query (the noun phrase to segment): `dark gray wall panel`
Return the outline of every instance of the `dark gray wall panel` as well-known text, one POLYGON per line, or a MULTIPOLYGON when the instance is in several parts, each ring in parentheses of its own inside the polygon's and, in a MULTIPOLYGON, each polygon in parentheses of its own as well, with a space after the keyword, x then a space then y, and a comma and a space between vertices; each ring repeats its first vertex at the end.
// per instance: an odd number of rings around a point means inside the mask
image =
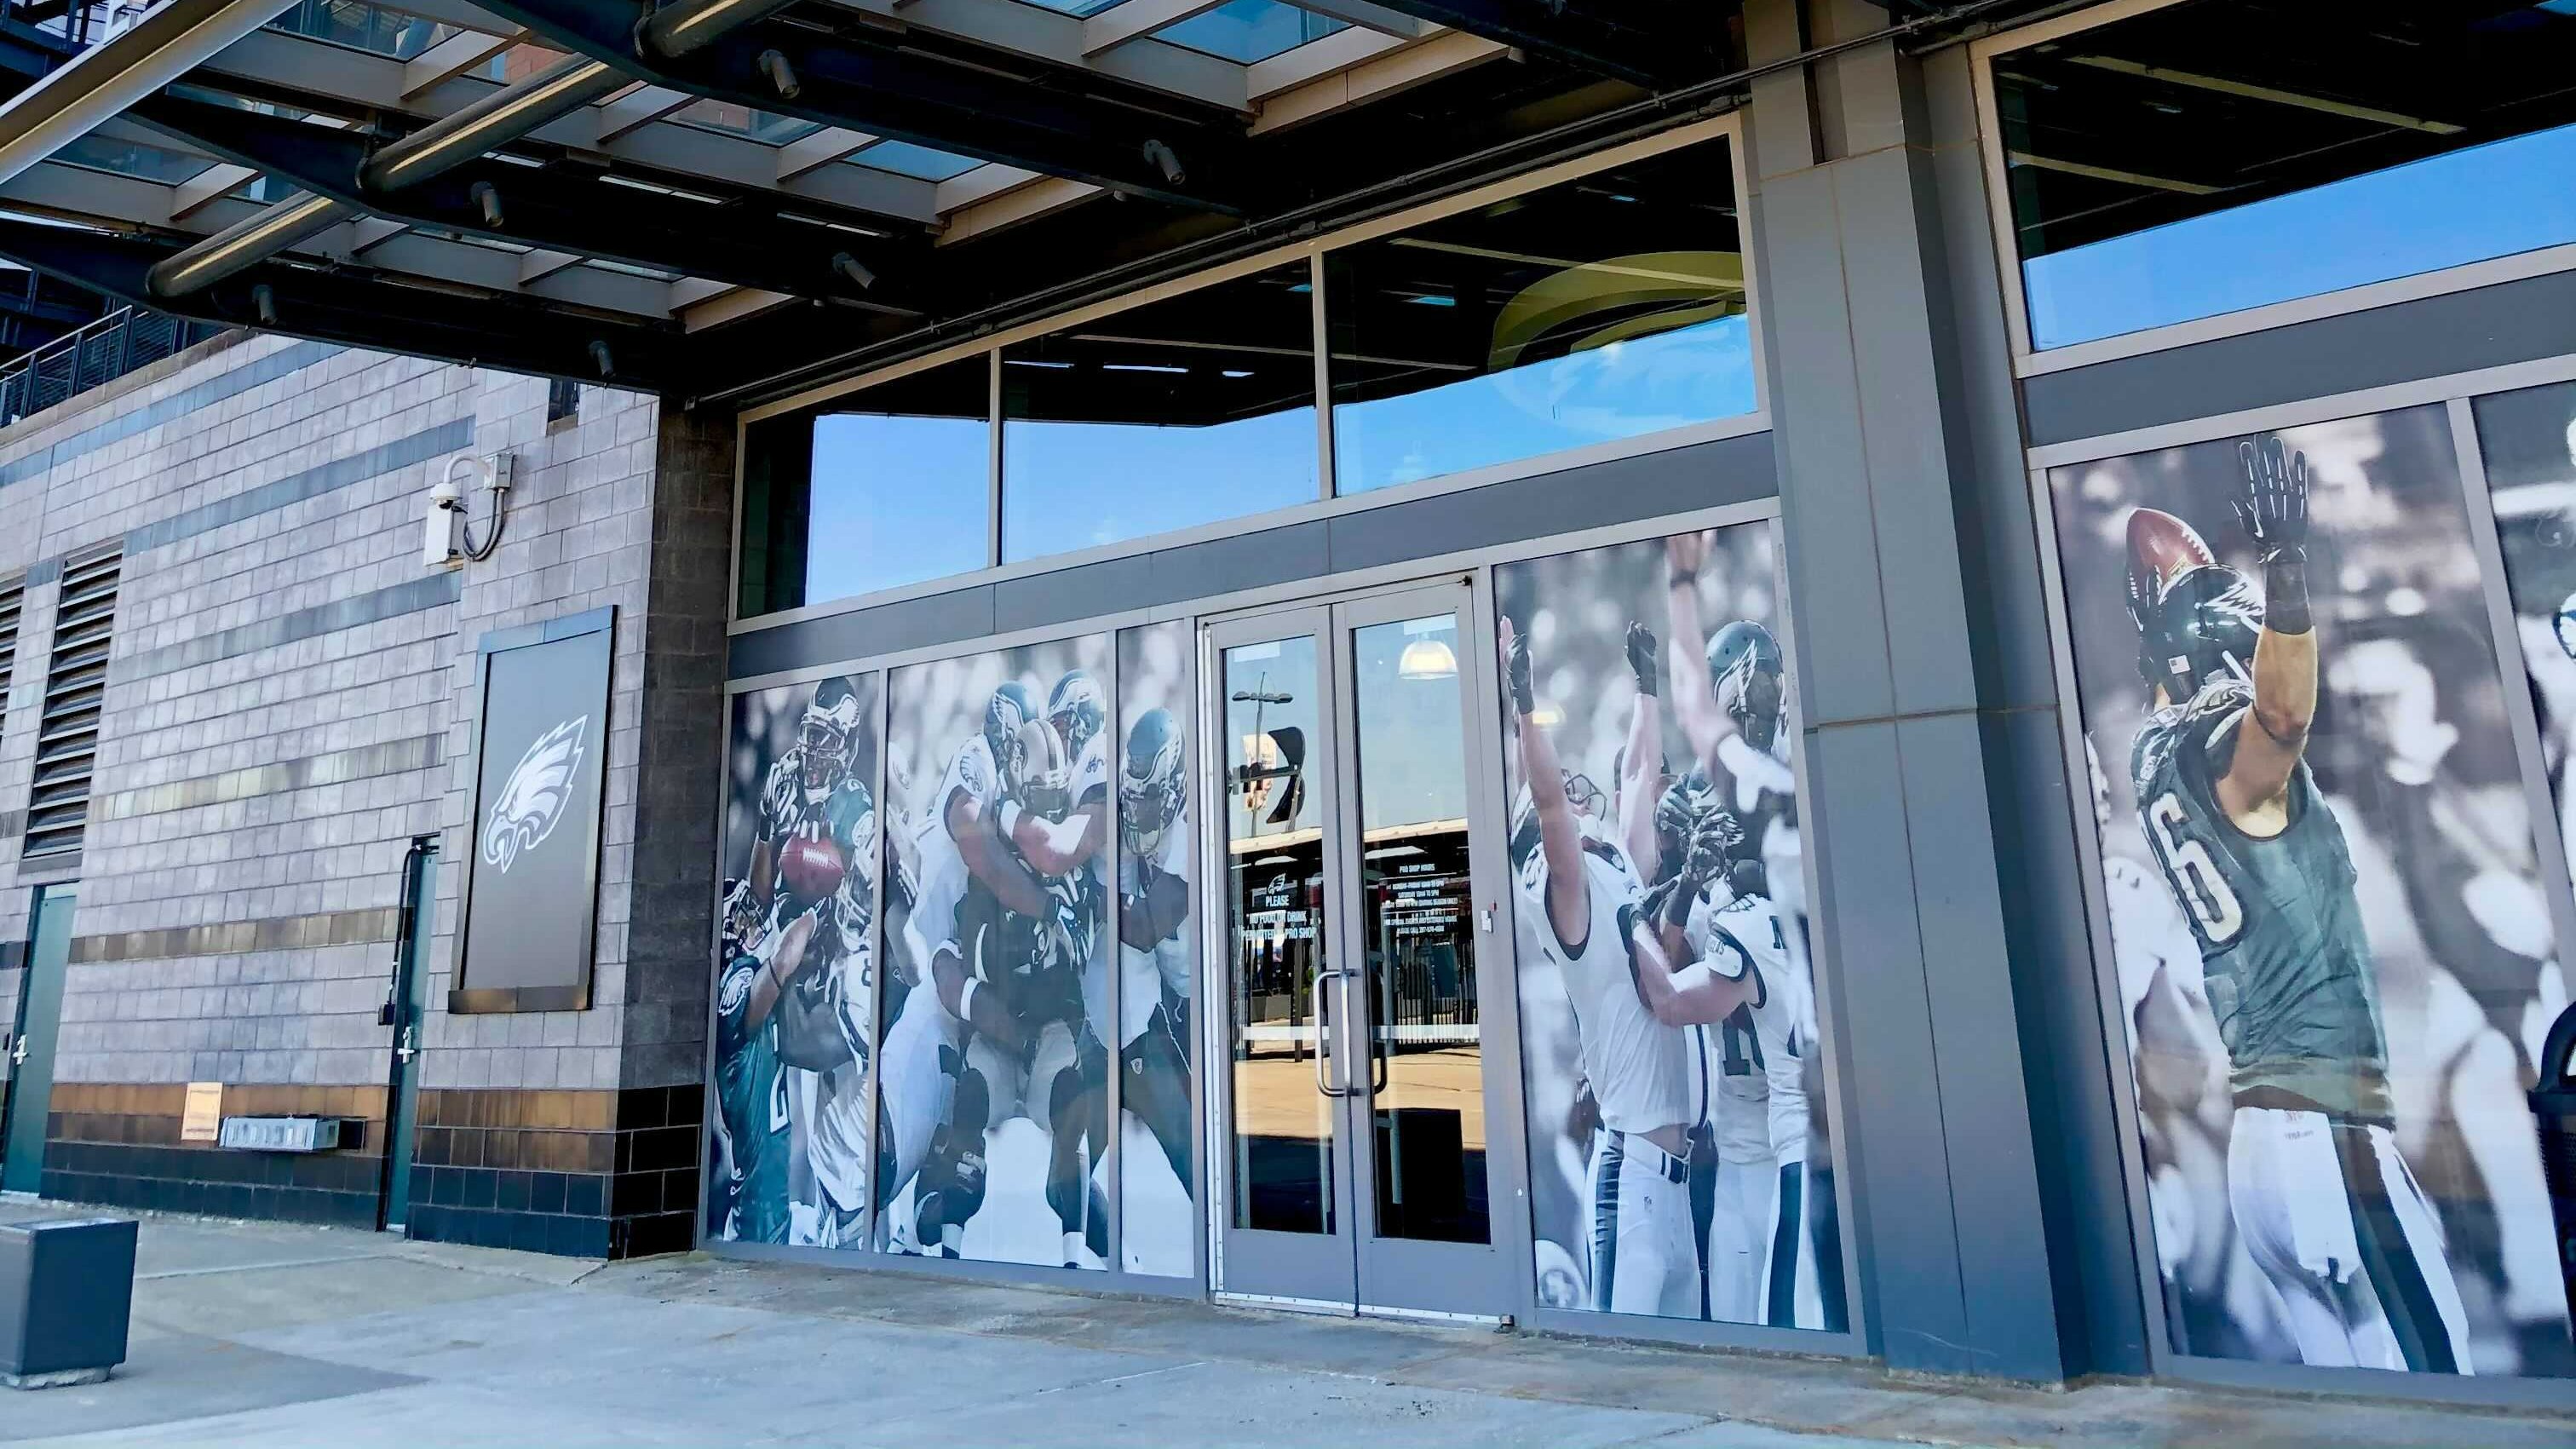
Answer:
POLYGON ((2033 1211, 2038 1170, 2022 1064, 2016 1053, 1977 1045, 2017 1022, 2002 905, 1998 861, 2007 859, 1992 829, 1976 714, 1960 713, 1901 720, 1895 725, 1905 788, 1904 814, 1919 838, 1913 857, 1913 890, 1939 1075, 1938 1103, 1953 1156, 1950 1186, 1965 1317, 1981 1371, 2023 1375, 2058 1362, 2059 1342, 2052 1314, 2030 1312, 2031 1229, 2043 1219, 2033 1211), (1937 843, 1924 839, 1926 823, 1937 823, 1937 843))
POLYGON ((1154 587, 1153 555, 1137 555, 1005 580, 994 585, 996 631, 1009 632, 1102 613, 1100 599, 1141 600, 1151 597, 1154 587))
POLYGON ((1861 1283, 1872 1291, 1874 1348, 1909 1368, 1962 1372, 1979 1368, 1966 1323, 1952 1209, 1950 1147, 1939 1093, 1926 1087, 1938 1080, 1921 934, 1909 881, 1915 872, 1904 809, 1905 787, 1893 724, 1869 722, 1806 732, 1821 901, 1814 919, 1827 944, 1822 984, 1834 997, 1848 1109, 1836 1121, 1856 1183, 1845 1196, 1863 1252, 1861 1283))
POLYGON ((775 626, 732 639, 730 678, 750 677, 1133 610, 1162 606, 1440 555, 1770 497, 1778 490, 1770 435, 1755 434, 1604 463, 1022 577, 840 615, 775 626))
POLYGON ((1931 161, 1947 295, 1934 300, 1947 311, 1953 470, 1964 576, 1977 581, 1966 609, 1979 694, 1988 808, 1998 858, 2012 864, 1997 874, 2032 1132, 2061 1344, 2068 1372, 2147 1374, 2147 1308, 2133 1250, 2122 1143, 2113 1094, 2125 1077, 2124 1046, 2100 1009, 2074 831, 2091 826, 2065 776, 2047 583, 2043 576, 2007 342, 2005 312, 1966 51, 1952 50, 1925 59, 1921 87, 1934 139, 1931 161))
POLYGON ((1776 466, 1768 434, 1756 434, 1512 481, 1338 516, 1327 520, 1332 570, 1348 571, 1765 498, 1777 493, 1776 466))
POLYGON ((1775 380, 1772 392, 1776 442, 1793 483, 1783 498, 1788 574, 1797 612, 1801 707, 1810 722, 1889 716, 1894 705, 1866 451, 1853 421, 1861 416, 1831 175, 1820 168, 1771 179, 1762 194, 1763 265, 1772 306, 1768 333, 1775 380))
POLYGON ((993 586, 981 585, 952 592, 921 597, 839 615, 794 623, 732 637, 728 653, 728 678, 744 678, 936 644, 993 632, 995 611, 993 586))
POLYGON ((1153 557, 1152 585, 1149 596, 1133 600, 1104 599, 1086 612, 1096 613, 1123 607, 1166 604, 1233 591, 1318 577, 1330 571, 1328 535, 1324 523, 1316 521, 1157 551, 1153 557))
POLYGON ((2023 385, 2030 441, 2037 446, 2563 354, 2576 344, 2576 274, 2562 273, 2397 304, 2030 378, 2023 385))
POLYGON ((1835 204, 1844 230, 1853 355, 1862 394, 1861 436, 1867 452, 1882 594, 1887 602, 1888 668, 1897 714, 1971 708, 1975 702, 1973 675, 1957 665, 1968 656, 1967 621, 1948 472, 1948 461, 1929 306, 1924 292, 1925 263, 1912 170, 1920 156, 1909 148, 1889 148, 1834 166, 1835 204), (1908 546, 1914 540, 1939 540, 1939 547, 1908 546))
POLYGON ((2028 1100, 2048 1213, 2050 1258, 2074 1269, 2061 1275, 2060 1322, 2069 1339, 2070 1372, 2150 1373, 2147 1312, 2156 1311, 2142 1293, 2114 1090, 2127 1073, 2125 1025, 2103 1011, 2085 911, 2086 887, 2073 830, 2092 828, 2073 816, 2074 784, 2065 775, 2057 712, 2028 710, 1983 715, 1982 742, 1998 851, 2016 867, 2002 874, 2003 912, 2012 947, 2015 1012, 2022 1027, 2028 1100))

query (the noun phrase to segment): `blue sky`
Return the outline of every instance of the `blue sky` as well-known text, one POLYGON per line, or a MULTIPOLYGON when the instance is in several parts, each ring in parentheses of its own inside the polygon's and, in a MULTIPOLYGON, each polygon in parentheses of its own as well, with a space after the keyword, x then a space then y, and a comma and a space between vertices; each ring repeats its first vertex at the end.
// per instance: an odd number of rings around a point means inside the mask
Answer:
POLYGON ((2576 241, 2576 126, 2567 126, 2462 150, 2027 260, 2024 269, 2034 347, 2056 347, 2373 283, 2576 241))
MULTIPOLYGON (((1739 315, 1601 347, 1417 392, 1337 408, 1340 491, 1353 493, 1751 412, 1755 399, 1749 327, 1739 315)), ((1319 496, 1317 431, 1312 407, 1203 427, 1011 421, 1005 430, 1004 558, 1010 561, 1081 549, 1312 502, 1319 496)), ((816 418, 806 602, 814 603, 981 568, 985 558, 987 438, 982 421, 833 413, 816 418)))

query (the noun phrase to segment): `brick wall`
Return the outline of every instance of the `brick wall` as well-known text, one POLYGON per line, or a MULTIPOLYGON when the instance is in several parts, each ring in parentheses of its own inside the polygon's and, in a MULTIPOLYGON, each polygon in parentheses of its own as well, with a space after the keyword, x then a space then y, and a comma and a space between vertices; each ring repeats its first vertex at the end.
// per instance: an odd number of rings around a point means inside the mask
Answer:
MULTIPOLYGON (((372 1174, 366 1162, 247 1169, 175 1141, 174 1096, 187 1081, 225 1082, 230 1100, 371 1101, 342 1157, 380 1162, 391 1033, 377 1018, 393 961, 404 855, 414 835, 440 833, 448 862, 467 851, 481 639, 486 633, 612 605, 617 609, 592 1010, 450 1017, 460 868, 440 870, 421 1079, 449 1115, 493 1122, 549 1121, 570 1111, 594 1131, 650 1135, 649 1145, 602 1148, 600 1182, 564 1192, 556 1216, 596 1201, 595 1222, 514 1227, 479 1172, 522 1170, 474 1160, 483 1136, 441 1129, 439 1179, 415 1175, 414 1187, 495 1210, 448 1220, 458 1236, 566 1251, 639 1251, 686 1244, 685 1223, 627 1224, 673 1211, 685 1185, 660 1165, 662 1138, 697 1130, 711 844, 721 657, 730 424, 670 422, 654 398, 584 387, 576 419, 548 420, 545 380, 233 333, 0 433, 0 581, 28 579, 13 682, 0 718, 0 941, 24 938, 32 885, 76 884, 79 901, 59 1032, 48 1192, 223 1212, 245 1203, 347 1221, 372 1174), (87 840, 77 859, 20 856, 60 561, 104 545, 125 553, 87 840), (442 572, 419 564, 424 496, 454 456, 507 450, 519 459, 503 541, 489 560, 442 572), (642 944, 637 946, 638 797, 658 802, 642 944), (694 708, 676 698, 648 730, 647 679, 706 694, 694 708), (655 462, 669 432, 687 457, 664 487, 655 462), (639 786, 645 757, 670 784, 639 786), (640 1159, 653 1180, 620 1183, 640 1159)), ((0 1013, 13 1012, 18 975, 0 970, 0 1013)), ((439 1214, 415 1212, 414 1230, 439 1231, 439 1214)))

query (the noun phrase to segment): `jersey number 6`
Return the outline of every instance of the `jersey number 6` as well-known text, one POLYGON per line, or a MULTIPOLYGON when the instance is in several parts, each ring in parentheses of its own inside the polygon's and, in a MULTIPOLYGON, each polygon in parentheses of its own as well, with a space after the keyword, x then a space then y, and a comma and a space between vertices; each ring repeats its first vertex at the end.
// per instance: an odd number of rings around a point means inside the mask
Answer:
POLYGON ((2234 890, 2223 877, 2204 844, 2185 833, 2188 816, 2176 794, 2167 791, 2149 806, 2150 836, 2163 870, 2178 896, 2187 904, 2206 943, 2218 947, 2231 941, 2244 925, 2242 906, 2234 890))

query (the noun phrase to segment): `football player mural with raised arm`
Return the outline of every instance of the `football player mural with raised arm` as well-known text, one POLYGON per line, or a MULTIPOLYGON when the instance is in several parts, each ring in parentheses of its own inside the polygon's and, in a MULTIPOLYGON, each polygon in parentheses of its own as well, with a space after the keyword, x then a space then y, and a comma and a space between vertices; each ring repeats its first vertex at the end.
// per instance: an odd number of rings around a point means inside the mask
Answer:
POLYGON ((2246 436, 2056 469, 2051 476, 2085 725, 2103 771, 2095 795, 2114 960, 2120 977, 2168 1328, 2178 1352, 2444 1374, 2569 1371, 2565 1304, 2532 1303, 2529 1239, 2549 1215, 2513 1046, 2479 998, 2531 995, 2554 934, 2535 879, 2537 855, 2446 416, 2428 409, 2246 436))
POLYGON ((1495 571, 1504 659, 1507 776, 1536 1255, 1541 1297, 1552 1306, 1834 1331, 1847 1322, 1806 927, 1791 709, 1791 668, 1778 626, 1773 527, 1762 521, 1503 565, 1495 571), (1578 803, 1580 781, 1615 781, 1607 811, 1578 803))

